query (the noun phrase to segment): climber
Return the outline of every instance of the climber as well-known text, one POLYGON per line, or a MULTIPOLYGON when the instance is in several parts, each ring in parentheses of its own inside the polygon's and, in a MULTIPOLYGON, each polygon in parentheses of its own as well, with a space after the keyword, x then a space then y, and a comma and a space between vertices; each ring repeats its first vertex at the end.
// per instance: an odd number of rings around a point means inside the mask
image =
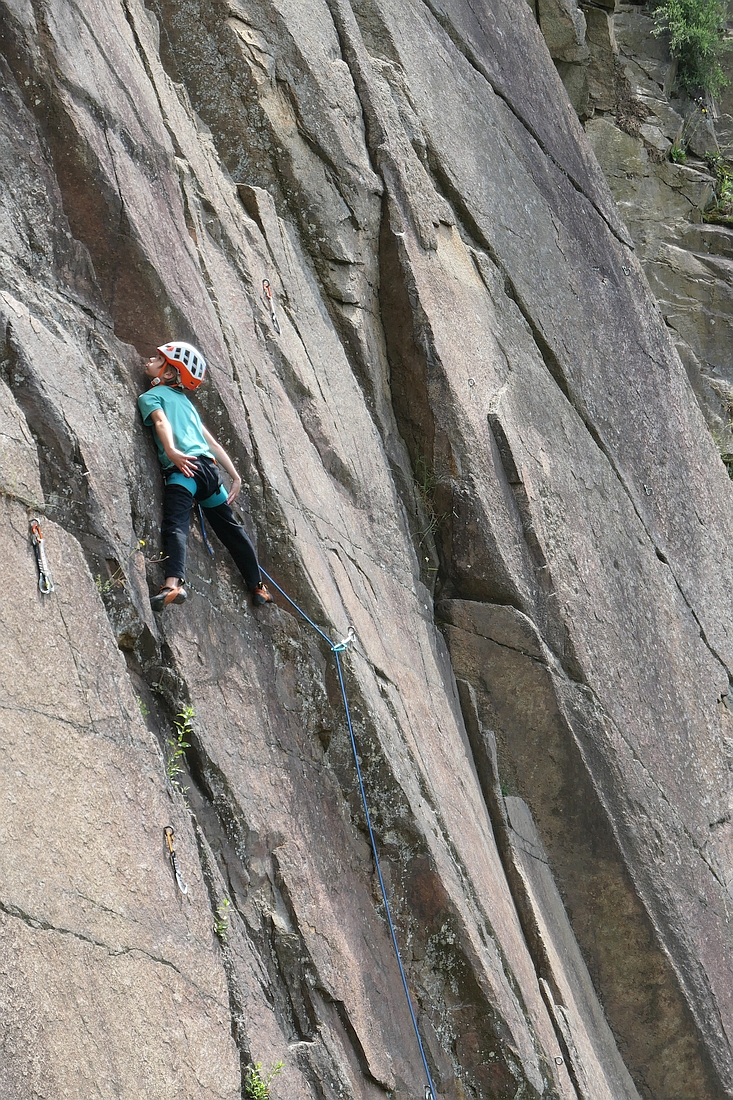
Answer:
POLYGON ((186 601, 185 578, 186 549, 192 509, 195 501, 205 510, 210 525, 231 555, 252 595, 253 604, 258 607, 272 602, 272 597, 262 580, 255 551, 244 529, 236 520, 230 506, 240 492, 241 480, 228 454, 204 426, 198 412, 184 391, 194 391, 204 379, 207 363, 198 350, 188 343, 177 341, 160 346, 143 368, 151 386, 137 401, 145 424, 154 428, 156 445, 165 481, 162 533, 167 576, 159 592, 151 598, 151 605, 156 612, 171 604, 186 601), (232 483, 228 493, 221 480, 219 465, 227 472, 232 483))

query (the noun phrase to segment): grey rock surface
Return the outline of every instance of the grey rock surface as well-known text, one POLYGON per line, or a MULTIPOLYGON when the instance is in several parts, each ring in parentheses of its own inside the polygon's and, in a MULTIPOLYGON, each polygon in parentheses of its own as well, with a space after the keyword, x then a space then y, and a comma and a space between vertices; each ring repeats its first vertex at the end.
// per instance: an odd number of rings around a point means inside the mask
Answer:
POLYGON ((593 58, 588 68, 591 87, 595 81, 606 97, 602 112, 586 122, 586 132, 637 247, 638 254, 706 417, 723 453, 733 446, 729 422, 731 374, 729 261, 731 229, 724 225, 701 227, 713 200, 716 183, 705 154, 729 152, 727 91, 719 104, 692 100, 675 89, 675 67, 665 36, 655 34, 651 13, 638 5, 619 4, 613 18, 613 71, 600 67, 593 58), (672 163, 669 157, 673 145, 687 151, 687 163, 672 163))
POLYGON ((3 628, 0 795, 4 806, 0 831, 3 888, 0 903, 0 974, 2 978, 2 1093, 11 1100, 46 1095, 142 1095, 148 1079, 154 1096, 238 1097, 240 1060, 231 1037, 228 989, 212 930, 210 906, 198 864, 195 837, 182 801, 170 803, 158 744, 144 725, 128 673, 78 542, 51 521, 43 525, 56 592, 48 598, 23 581, 32 580, 36 562, 28 542, 26 509, 5 497, 2 505, 3 628), (176 828, 181 865, 189 879, 189 896, 180 896, 164 856, 164 825, 176 828))
POLYGON ((590 1100, 634 1098, 639 1095, 619 1054, 612 1035, 598 1003, 590 978, 579 950, 528 807, 520 798, 510 797, 506 799, 508 831, 513 863, 521 883, 516 893, 526 897, 525 917, 534 937, 537 953, 545 955, 547 978, 541 979, 546 997, 565 1039, 566 1053, 579 1095, 590 1100))
POLYGON ((173 334, 197 343, 211 365, 198 405, 244 476, 241 510, 267 572, 334 641, 354 629, 356 645, 342 658, 358 750, 396 930, 436 1092, 445 1097, 653 1096, 656 1100, 733 1096, 730 906, 731 488, 619 212, 527 5, 398 0, 139 1, 2 0, 0 399, 2 690, 2 992, 0 1086, 3 1096, 233 1097, 243 1095, 247 1065, 285 1063, 270 1085, 273 1098, 415 1096, 425 1079, 376 882, 332 650, 288 602, 254 612, 231 562, 190 536, 189 602, 154 618, 147 597, 161 581, 158 533, 161 479, 134 402, 143 385, 140 356, 173 334), (532 930, 495 769, 528 804, 573 929, 538 903, 532 930), (55 592, 40 595, 27 528, 29 512, 41 514, 55 592), (177 892, 162 836, 171 823, 190 893, 177 892), (566 951, 574 961, 548 975, 545 961, 566 951), (186 754, 171 756, 186 713, 186 754), (270 280, 279 333, 261 289, 270 280))

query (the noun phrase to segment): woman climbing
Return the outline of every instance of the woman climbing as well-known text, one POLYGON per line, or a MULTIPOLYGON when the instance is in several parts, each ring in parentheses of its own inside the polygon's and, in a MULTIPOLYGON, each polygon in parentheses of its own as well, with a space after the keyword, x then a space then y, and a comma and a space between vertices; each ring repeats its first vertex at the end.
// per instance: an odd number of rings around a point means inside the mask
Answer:
POLYGON ((272 597, 262 580, 255 550, 243 527, 236 520, 230 506, 240 492, 241 480, 228 454, 204 426, 198 412, 184 391, 192 392, 203 382, 206 372, 206 361, 199 351, 187 342, 175 341, 162 346, 146 363, 145 372, 151 387, 137 399, 144 425, 152 427, 165 482, 162 534, 167 576, 159 592, 151 598, 151 605, 156 612, 171 603, 183 603, 187 598, 185 587, 185 564, 191 513, 195 501, 205 510, 210 526, 230 553, 250 592, 255 607, 272 602, 272 597), (222 483, 219 465, 227 472, 232 483, 228 493, 222 483))

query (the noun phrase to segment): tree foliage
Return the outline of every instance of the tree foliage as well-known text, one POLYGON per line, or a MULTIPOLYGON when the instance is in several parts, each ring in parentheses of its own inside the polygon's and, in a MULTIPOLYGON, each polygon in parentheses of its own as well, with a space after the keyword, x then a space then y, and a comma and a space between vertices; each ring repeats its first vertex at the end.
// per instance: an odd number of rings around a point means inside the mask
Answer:
POLYGON ((678 80, 681 87, 691 93, 701 90, 715 97, 728 82, 721 64, 722 55, 730 48, 730 43, 726 37, 726 26, 728 15, 728 0, 661 0, 655 7, 654 18, 657 25, 657 33, 667 32, 670 36, 670 48, 673 55, 679 59, 678 80))

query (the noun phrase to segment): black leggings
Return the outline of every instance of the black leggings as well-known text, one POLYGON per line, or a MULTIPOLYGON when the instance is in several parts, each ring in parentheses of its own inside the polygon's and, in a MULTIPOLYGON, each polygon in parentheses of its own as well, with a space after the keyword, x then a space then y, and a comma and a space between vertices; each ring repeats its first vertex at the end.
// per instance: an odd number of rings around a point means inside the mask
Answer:
MULTIPOLYGON (((195 459, 197 466, 195 477, 197 491, 194 498, 188 489, 179 483, 166 484, 164 492, 162 535, 164 552, 167 559, 165 566, 167 576, 185 579, 186 555, 192 508, 196 500, 205 500, 216 492, 222 482, 216 465, 208 456, 195 459)), ((255 550, 244 529, 237 521, 229 504, 223 503, 205 510, 205 516, 216 535, 230 553, 251 592, 262 581, 255 550)))

